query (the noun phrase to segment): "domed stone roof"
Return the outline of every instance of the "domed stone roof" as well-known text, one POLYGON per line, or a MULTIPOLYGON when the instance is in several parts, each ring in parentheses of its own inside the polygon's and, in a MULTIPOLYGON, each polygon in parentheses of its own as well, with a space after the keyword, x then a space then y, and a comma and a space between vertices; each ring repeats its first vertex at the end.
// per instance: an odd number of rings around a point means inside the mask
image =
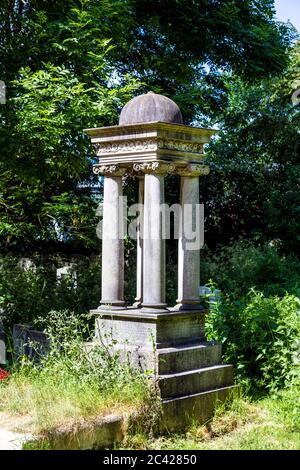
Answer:
POLYGON ((176 103, 170 99, 162 95, 151 92, 138 96, 129 101, 124 107, 121 112, 119 120, 119 125, 125 125, 150 122, 155 121, 160 121, 181 124, 183 123, 182 115, 180 110, 176 103))

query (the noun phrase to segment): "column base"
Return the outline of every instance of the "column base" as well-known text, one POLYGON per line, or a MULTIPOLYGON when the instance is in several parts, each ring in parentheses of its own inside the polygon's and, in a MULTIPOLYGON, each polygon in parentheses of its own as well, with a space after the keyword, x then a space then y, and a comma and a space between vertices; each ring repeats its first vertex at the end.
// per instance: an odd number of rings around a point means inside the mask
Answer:
POLYGON ((98 310, 102 310, 103 309, 107 310, 116 309, 126 309, 127 307, 125 301, 107 301, 103 300, 105 301, 101 301, 100 306, 99 304, 98 310))
POLYGON ((142 303, 141 306, 141 312, 157 313, 161 313, 168 312, 167 304, 152 304, 142 303))
POLYGON ((184 301, 185 300, 178 302, 174 307, 174 309, 179 310, 187 311, 198 310, 205 310, 205 308, 198 300, 194 302, 184 301))
POLYGON ((186 311, 169 308, 161 311, 130 307, 122 309, 112 307, 108 308, 100 306, 97 310, 92 310, 90 313, 95 316, 95 339, 105 343, 107 347, 114 344, 113 348, 131 354, 138 355, 146 370, 152 369, 154 366, 153 356, 155 351, 162 348, 191 344, 198 342, 205 341, 204 326, 206 310, 196 311, 186 311))

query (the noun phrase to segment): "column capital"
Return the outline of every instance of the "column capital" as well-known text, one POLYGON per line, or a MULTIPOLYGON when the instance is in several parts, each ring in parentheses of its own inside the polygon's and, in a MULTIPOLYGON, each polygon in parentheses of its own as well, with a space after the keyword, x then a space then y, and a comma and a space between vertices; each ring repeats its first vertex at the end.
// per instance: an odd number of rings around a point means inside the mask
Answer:
POLYGON ((178 167, 176 170, 176 174, 186 177, 195 177, 209 174, 210 170, 208 166, 203 164, 192 163, 187 165, 183 167, 178 167))
POLYGON ((175 165, 172 163, 161 162, 157 161, 153 161, 153 162, 134 163, 132 168, 135 173, 149 174, 162 175, 175 172, 175 165))
POLYGON ((126 168, 124 168, 119 165, 98 165, 93 167, 93 173, 97 175, 109 176, 122 177, 126 172, 126 168))

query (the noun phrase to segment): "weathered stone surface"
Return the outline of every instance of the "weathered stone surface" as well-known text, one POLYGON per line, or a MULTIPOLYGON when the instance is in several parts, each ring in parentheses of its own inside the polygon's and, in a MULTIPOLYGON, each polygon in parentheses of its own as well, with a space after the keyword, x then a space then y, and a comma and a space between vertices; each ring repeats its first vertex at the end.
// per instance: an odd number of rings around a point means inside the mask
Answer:
POLYGON ((201 219, 199 211, 199 177, 181 176, 181 189, 180 202, 182 210, 180 228, 181 232, 178 242, 178 291, 177 308, 185 310, 192 309, 201 308, 199 296, 200 270, 201 227, 197 228, 197 224, 201 224, 201 219), (195 240, 189 239, 195 232, 195 240))
POLYGON ((97 418, 84 422, 80 421, 77 425, 61 427, 57 429, 53 429, 49 436, 32 435, 19 432, 0 427, 0 450, 14 450, 31 449, 68 450, 87 450, 96 449, 113 448, 114 444, 122 441, 127 425, 127 416, 125 415, 109 415, 97 418))
POLYGON ((167 398, 178 397, 216 389, 233 385, 233 367, 230 365, 213 365, 215 366, 206 367, 195 370, 186 371, 178 373, 168 374, 160 376, 158 382, 161 395, 162 398, 167 398))
MULTIPOLYGON (((155 370, 157 361, 155 351, 150 349, 145 349, 140 345, 115 344, 111 344, 108 346, 106 345, 110 354, 113 354, 119 358, 121 362, 125 362, 130 364, 133 368, 138 368, 144 372, 155 374, 155 370)), ((85 343, 85 350, 88 352, 100 347, 103 340, 96 339, 96 340, 91 342, 85 343)), ((99 354, 99 363, 100 365, 102 360, 99 354)))
MULTIPOLYGON (((99 159, 98 164, 94 165, 95 169, 102 166, 117 165, 117 164, 124 165, 124 169, 128 164, 163 161, 167 163, 171 161, 176 165, 184 166, 190 163, 194 165, 194 170, 196 169, 195 165, 204 163, 204 144, 209 143, 211 137, 216 131, 212 129, 204 129, 164 122, 153 122, 120 126, 115 126, 90 129, 86 129, 85 132, 90 135, 93 147, 96 155, 99 159)), ((199 174, 208 174, 208 167, 203 164, 203 171, 201 167, 196 168, 199 174)))
POLYGON ((144 213, 144 229, 143 252, 143 295, 142 304, 143 310, 156 309, 166 309, 165 296, 165 283, 166 265, 165 240, 162 236, 163 230, 163 219, 161 213, 161 206, 164 202, 164 179, 162 175, 152 174, 146 174, 144 192, 145 196, 144 213))
POLYGON ((27 326, 21 325, 14 325, 13 330, 13 339, 15 356, 17 359, 23 356, 26 356, 31 359, 38 361, 40 360, 42 356, 46 355, 50 347, 50 343, 47 335, 43 332, 31 329, 27 326))
POLYGON ((73 287, 76 288, 77 286, 77 277, 76 264, 74 263, 69 263, 64 266, 56 270, 56 276, 57 282, 58 284, 62 282, 62 280, 67 279, 72 279, 73 283, 73 287))
POLYGON ((124 436, 124 419, 122 416, 114 415, 110 415, 105 417, 96 419, 85 423, 80 423, 78 426, 68 430, 62 430, 55 433, 52 438, 49 439, 49 448, 52 450, 80 450, 101 449, 109 447, 113 448, 114 443, 121 442, 124 436))
POLYGON ((128 348, 133 345, 142 347, 143 349, 150 350, 168 347, 178 345, 184 345, 204 341, 205 338, 204 333, 205 310, 199 311, 178 311, 171 309, 164 313, 160 312, 145 313, 138 309, 130 308, 123 311, 99 309, 90 312, 96 316, 96 338, 101 338, 109 342, 113 338, 118 344, 127 346, 128 348))
POLYGON ((102 249, 102 294, 101 305, 109 305, 122 308, 125 304, 124 299, 124 247, 123 214, 121 205, 122 187, 122 180, 120 176, 106 176, 104 180, 104 193, 103 216, 102 249))
POLYGON ((215 408, 218 403, 223 403, 227 400, 230 400, 239 393, 239 386, 230 386, 215 390, 202 392, 196 394, 167 400, 163 400, 162 404, 163 414, 160 423, 160 428, 161 432, 173 432, 182 431, 193 423, 204 424, 213 416, 215 408))
POLYGON ((143 244, 144 222, 144 177, 139 177, 138 201, 139 207, 140 205, 139 222, 137 228, 137 240, 136 275, 136 295, 134 305, 135 308, 139 308, 141 306, 143 295, 143 258, 144 260, 143 251, 143 244))
POLYGON ((94 174, 105 175, 102 277, 102 306, 91 312, 96 318, 96 343, 105 344, 110 350, 118 353, 121 359, 159 376, 159 384, 162 397, 173 397, 163 401, 166 426, 175 430, 182 429, 190 419, 210 417, 217 399, 226 399, 233 382, 232 366, 221 365, 221 345, 205 342, 204 320, 206 313, 199 300, 200 267, 201 227, 202 212, 199 208, 199 176, 208 174, 209 169, 204 163, 204 145, 209 142, 215 131, 211 129, 201 129, 183 125, 181 113, 177 105, 166 97, 149 93, 133 99, 122 109, 119 125, 87 130, 99 161, 94 167, 94 174), (137 294, 135 306, 125 309, 123 295, 123 240, 117 240, 117 230, 122 222, 117 207, 117 200, 121 192, 121 177, 123 173, 145 179, 142 184, 140 179, 139 202, 144 201, 142 230, 143 240, 140 231, 137 254, 137 294), (168 173, 181 176, 181 226, 179 242, 178 281, 178 302, 176 307, 168 308, 165 302, 165 254, 166 222, 161 212, 164 201, 164 178, 168 173), (112 209, 107 207, 112 201, 112 209))
POLYGON ((124 125, 156 121, 170 122, 182 124, 183 122, 181 111, 175 102, 168 98, 168 97, 151 92, 138 96, 129 101, 124 107, 121 112, 119 120, 119 125, 124 125))
POLYGON ((158 366, 157 371, 159 375, 179 372, 190 371, 200 368, 222 363, 221 362, 221 344, 214 342, 204 342, 196 344, 172 347, 168 348, 164 348, 157 350, 157 362, 158 366))

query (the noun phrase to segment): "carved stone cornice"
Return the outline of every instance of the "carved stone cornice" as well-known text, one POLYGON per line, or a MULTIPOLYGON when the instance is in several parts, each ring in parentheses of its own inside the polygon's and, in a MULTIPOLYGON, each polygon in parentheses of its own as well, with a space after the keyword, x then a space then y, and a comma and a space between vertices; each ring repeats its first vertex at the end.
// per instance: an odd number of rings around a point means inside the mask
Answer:
POLYGON ((135 163, 134 163, 132 167, 134 173, 142 174, 141 173, 147 174, 151 174, 164 175, 169 173, 175 173, 175 165, 172 163, 168 163, 156 161, 151 162, 135 163))
POLYGON ((126 172, 126 168, 121 167, 118 165, 102 165, 98 166, 94 166, 93 169, 93 173, 97 175, 111 176, 118 177, 122 177, 126 172))
POLYGON ((99 160, 98 165, 112 165, 119 164, 123 166, 141 162, 150 163, 154 161, 170 161, 183 166, 189 163, 201 163, 204 157, 204 145, 210 142, 212 136, 216 131, 209 129, 195 128, 181 124, 165 122, 149 122, 129 125, 122 125, 85 130, 90 136, 94 151, 99 160))
POLYGON ((109 154, 113 154, 115 155, 119 154, 143 151, 160 150, 168 150, 198 154, 203 154, 203 145, 202 143, 177 140, 145 138, 144 139, 130 140, 125 140, 117 142, 112 142, 94 143, 93 146, 95 152, 98 157, 109 154))
POLYGON ((178 167, 176 170, 176 174, 186 177, 195 177, 199 176, 208 175, 210 171, 209 167, 207 165, 201 164, 193 164, 193 163, 187 165, 183 167, 178 167))

